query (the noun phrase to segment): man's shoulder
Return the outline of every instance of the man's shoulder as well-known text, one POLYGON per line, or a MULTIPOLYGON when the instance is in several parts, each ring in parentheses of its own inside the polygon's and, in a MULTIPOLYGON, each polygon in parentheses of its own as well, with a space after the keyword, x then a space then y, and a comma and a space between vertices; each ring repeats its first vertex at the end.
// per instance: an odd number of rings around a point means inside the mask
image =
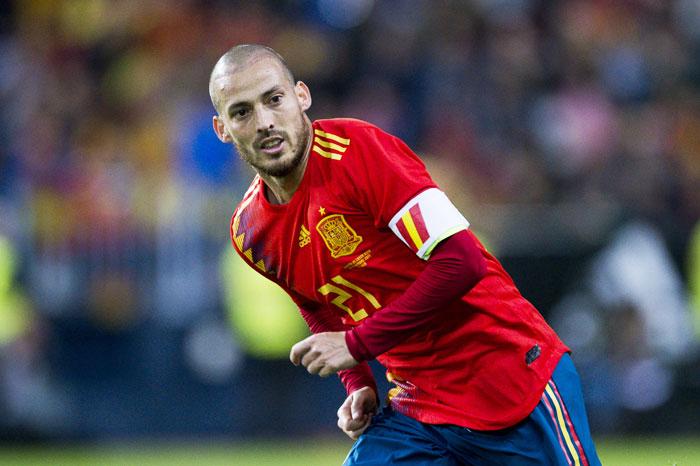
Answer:
POLYGON ((334 118, 330 119, 321 119, 313 121, 313 127, 315 132, 321 131, 343 136, 348 136, 357 135, 371 131, 379 130, 378 127, 366 121, 352 118, 334 118))
POLYGON ((250 185, 243 196, 236 206, 234 210, 234 217, 240 213, 244 209, 252 202, 255 200, 257 193, 261 186, 261 180, 259 175, 256 175, 252 181, 250 185))
POLYGON ((371 155, 376 147, 383 144, 385 133, 380 128, 366 121, 350 118, 336 118, 332 119, 321 119, 313 121, 313 136, 312 153, 327 161, 341 162, 332 164, 334 169, 340 166, 345 166, 350 169, 371 155))
POLYGON ((250 205, 254 203, 257 198, 257 194, 261 186, 261 179, 257 174, 248 189, 240 201, 236 206, 231 217, 230 224, 230 233, 234 246, 239 252, 243 252, 243 243, 248 224, 251 218, 250 211, 251 213, 250 205))

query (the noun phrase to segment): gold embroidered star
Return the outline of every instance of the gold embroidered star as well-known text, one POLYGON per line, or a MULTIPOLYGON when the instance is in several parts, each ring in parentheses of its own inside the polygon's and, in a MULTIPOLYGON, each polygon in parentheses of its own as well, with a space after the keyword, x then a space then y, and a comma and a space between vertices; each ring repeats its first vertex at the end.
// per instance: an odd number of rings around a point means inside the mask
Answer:
POLYGON ((320 206, 318 210, 321 216, 325 215, 325 208, 321 206, 321 208, 320 206))

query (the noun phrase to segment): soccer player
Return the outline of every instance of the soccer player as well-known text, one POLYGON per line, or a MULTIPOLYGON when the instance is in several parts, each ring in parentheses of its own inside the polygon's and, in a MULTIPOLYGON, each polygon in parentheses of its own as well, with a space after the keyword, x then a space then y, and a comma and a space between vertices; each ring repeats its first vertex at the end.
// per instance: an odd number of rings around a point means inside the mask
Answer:
POLYGON ((235 248, 248 265, 283 288, 297 304, 313 335, 292 346, 290 360, 321 376, 338 373, 349 395, 338 410, 338 426, 355 441, 345 465, 600 465, 590 435, 578 377, 566 347, 529 302, 523 298, 503 268, 469 229, 469 223, 430 177, 421 161, 401 140, 366 122, 352 119, 330 119, 311 122, 306 113, 312 102, 308 86, 295 80, 279 53, 262 45, 238 45, 224 54, 213 68, 208 89, 216 112, 212 126, 222 142, 234 144, 242 158, 258 172, 231 219, 231 236, 235 248), (378 393, 367 362, 376 358, 386 367, 388 380, 396 386, 388 392, 388 406, 378 412, 378 393))

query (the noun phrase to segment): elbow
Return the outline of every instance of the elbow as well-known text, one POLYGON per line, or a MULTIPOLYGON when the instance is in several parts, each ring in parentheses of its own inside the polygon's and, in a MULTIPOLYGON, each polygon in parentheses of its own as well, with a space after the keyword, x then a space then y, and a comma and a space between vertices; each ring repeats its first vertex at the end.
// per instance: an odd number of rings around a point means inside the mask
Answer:
POLYGON ((487 263, 480 250, 476 248, 463 251, 455 265, 454 271, 459 278, 459 282, 461 283, 462 293, 466 293, 479 283, 487 274, 487 263))
POLYGON ((483 256, 479 251, 479 255, 466 264, 464 277, 466 277, 465 283, 466 291, 470 290, 480 282, 487 274, 487 262, 483 256))
POLYGON ((444 246, 440 248, 439 254, 434 259, 441 259, 450 263, 453 272, 460 282, 465 293, 478 284, 487 274, 487 262, 480 248, 477 244, 465 230, 457 233, 446 240, 444 246))

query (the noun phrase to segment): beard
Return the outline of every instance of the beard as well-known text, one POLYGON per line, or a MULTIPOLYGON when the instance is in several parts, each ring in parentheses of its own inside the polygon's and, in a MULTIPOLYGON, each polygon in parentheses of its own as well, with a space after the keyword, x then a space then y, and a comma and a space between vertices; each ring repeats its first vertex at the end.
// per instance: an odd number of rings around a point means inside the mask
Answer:
MULTIPOLYGON (((242 159, 262 175, 280 178, 290 175, 300 164, 303 159, 307 148, 309 137, 309 123, 302 113, 302 124, 296 130, 294 135, 297 142, 298 147, 289 147, 293 152, 291 157, 287 158, 283 156, 279 159, 271 160, 265 160, 261 162, 256 162, 254 150, 250 151, 236 144, 236 147, 242 159)), ((279 133, 273 130, 267 132, 263 136, 263 138, 273 135, 281 135, 285 133, 279 133)), ((285 137, 284 140, 290 144, 289 138, 285 137)))

